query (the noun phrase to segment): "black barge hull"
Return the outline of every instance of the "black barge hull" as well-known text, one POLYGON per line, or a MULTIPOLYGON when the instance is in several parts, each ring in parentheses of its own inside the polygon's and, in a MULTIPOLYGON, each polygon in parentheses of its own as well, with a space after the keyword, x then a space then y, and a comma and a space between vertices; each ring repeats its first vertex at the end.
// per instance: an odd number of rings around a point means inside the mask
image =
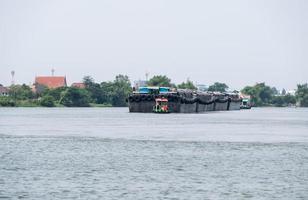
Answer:
POLYGON ((237 95, 218 94, 208 93, 197 94, 189 93, 179 93, 173 94, 167 93, 169 94, 160 94, 156 95, 150 94, 133 94, 129 96, 128 100, 129 112, 149 113, 153 112, 153 107, 155 104, 155 98, 164 98, 168 99, 168 105, 170 113, 200 113, 212 111, 240 110, 242 99, 237 95))

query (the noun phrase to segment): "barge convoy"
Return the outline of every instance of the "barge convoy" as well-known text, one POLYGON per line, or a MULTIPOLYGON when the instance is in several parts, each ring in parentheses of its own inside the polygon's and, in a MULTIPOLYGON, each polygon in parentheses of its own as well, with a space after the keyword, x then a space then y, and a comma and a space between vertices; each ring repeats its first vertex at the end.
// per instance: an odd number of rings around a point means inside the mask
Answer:
POLYGON ((160 113, 201 113, 211 111, 217 111, 238 110, 241 108, 242 100, 241 96, 237 93, 204 92, 201 92, 189 90, 172 90, 167 87, 140 87, 138 91, 134 91, 128 98, 129 112, 134 112, 149 113, 153 112, 160 113))

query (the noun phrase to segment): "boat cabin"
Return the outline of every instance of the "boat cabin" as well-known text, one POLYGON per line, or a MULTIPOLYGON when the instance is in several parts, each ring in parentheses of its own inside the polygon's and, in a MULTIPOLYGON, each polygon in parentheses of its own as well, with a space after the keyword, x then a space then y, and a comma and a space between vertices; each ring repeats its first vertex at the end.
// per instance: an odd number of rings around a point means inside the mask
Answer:
POLYGON ((242 100, 241 107, 240 105, 241 109, 250 109, 251 107, 251 103, 250 98, 243 98, 242 100))
POLYGON ((155 106, 153 108, 153 112, 158 113, 169 113, 168 100, 169 99, 163 98, 156 98, 155 101, 155 106))

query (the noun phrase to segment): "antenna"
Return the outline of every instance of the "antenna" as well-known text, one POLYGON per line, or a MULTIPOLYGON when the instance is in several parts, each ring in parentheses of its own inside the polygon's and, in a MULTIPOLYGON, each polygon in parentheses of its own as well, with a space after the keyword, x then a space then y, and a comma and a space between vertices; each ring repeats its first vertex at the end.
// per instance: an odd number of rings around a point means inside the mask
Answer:
POLYGON ((15 83, 15 78, 14 80, 15 72, 13 69, 11 72, 11 85, 14 85, 15 83))
POLYGON ((54 76, 55 69, 52 68, 51 73, 52 71, 52 76, 54 76))

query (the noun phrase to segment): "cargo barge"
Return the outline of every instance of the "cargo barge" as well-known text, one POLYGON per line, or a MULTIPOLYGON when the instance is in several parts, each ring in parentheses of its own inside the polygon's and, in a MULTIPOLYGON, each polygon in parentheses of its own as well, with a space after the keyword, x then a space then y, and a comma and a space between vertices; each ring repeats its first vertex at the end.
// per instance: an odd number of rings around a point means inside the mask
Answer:
POLYGON ((206 92, 201 92, 189 90, 172 90, 166 87, 142 87, 137 90, 131 94, 128 99, 129 112, 137 112, 146 113, 157 112, 161 110, 156 107, 159 106, 159 102, 164 102, 164 107, 165 109, 167 104, 167 113, 200 113, 212 111, 240 110, 242 99, 239 94, 235 93, 206 92))

